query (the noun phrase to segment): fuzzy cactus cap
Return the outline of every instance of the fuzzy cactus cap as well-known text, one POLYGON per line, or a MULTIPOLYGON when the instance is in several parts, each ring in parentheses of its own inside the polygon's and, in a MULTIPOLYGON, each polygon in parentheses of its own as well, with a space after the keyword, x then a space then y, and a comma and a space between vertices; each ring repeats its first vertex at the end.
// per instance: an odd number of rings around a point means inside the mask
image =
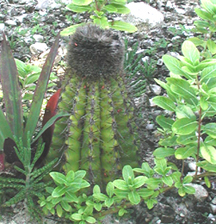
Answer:
POLYGON ((118 32, 108 29, 102 29, 97 26, 92 24, 89 24, 78 28, 72 37, 68 49, 68 57, 67 59, 68 63, 68 67, 72 69, 77 75, 82 77, 89 78, 89 80, 97 80, 102 77, 106 79, 110 77, 110 76, 114 77, 121 73, 123 67, 124 55, 124 43, 120 36, 118 32))

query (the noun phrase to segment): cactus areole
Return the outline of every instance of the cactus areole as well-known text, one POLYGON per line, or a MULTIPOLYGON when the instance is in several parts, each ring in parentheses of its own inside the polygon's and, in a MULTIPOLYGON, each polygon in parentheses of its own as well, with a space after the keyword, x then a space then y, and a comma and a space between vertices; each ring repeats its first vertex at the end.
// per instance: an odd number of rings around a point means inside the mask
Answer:
POLYGON ((48 156, 48 161, 58 156, 60 158, 60 163, 66 173, 71 170, 75 170, 83 169, 87 171, 87 178, 92 183, 102 185, 114 179, 118 176, 123 165, 129 164, 132 166, 137 166, 137 157, 136 134, 134 131, 132 101, 129 99, 122 74, 124 53, 124 44, 120 36, 116 31, 108 30, 104 30, 94 25, 89 25, 77 28, 69 44, 68 53, 68 68, 63 86, 63 91, 59 105, 61 111, 69 112, 71 116, 67 118, 63 118, 56 123, 51 150, 48 156))

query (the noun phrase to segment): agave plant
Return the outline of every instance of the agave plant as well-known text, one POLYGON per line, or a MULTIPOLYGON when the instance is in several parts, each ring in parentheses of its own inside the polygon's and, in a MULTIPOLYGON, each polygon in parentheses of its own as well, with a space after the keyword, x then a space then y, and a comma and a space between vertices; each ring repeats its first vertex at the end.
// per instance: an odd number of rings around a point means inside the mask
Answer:
POLYGON ((48 103, 46 112, 43 121, 43 127, 36 137, 35 130, 40 117, 41 107, 44 96, 49 79, 50 74, 55 57, 57 53, 59 42, 59 34, 50 52, 42 69, 39 79, 38 79, 31 106, 26 123, 24 125, 21 92, 18 79, 18 74, 15 61, 6 40, 5 36, 4 34, 2 44, 2 49, 0 57, 0 78, 3 92, 4 108, 0 110, 0 124, 1 122, 0 131, 0 169, 3 170, 5 160, 9 163, 19 163, 20 161, 15 151, 16 146, 15 139, 22 140, 23 146, 27 148, 28 142, 30 140, 32 147, 32 157, 34 157, 36 147, 36 143, 41 136, 45 144, 45 148, 41 158, 39 159, 38 163, 43 160, 42 157, 46 155, 52 138, 53 127, 55 120, 64 115, 60 114, 56 115, 57 100, 60 92, 60 90, 52 97, 48 103))
POLYGON ((48 157, 48 161, 52 160, 57 157, 62 158, 60 163, 66 173, 72 170, 76 171, 80 169, 87 170, 89 182, 101 184, 100 185, 115 178, 124 164, 130 164, 135 167, 138 161, 137 154, 137 146, 136 142, 137 138, 136 132, 134 132, 133 113, 133 107, 132 102, 128 96, 127 89, 125 85, 123 72, 124 44, 118 32, 109 30, 104 30, 95 25, 88 25, 77 28, 69 44, 68 53, 68 70, 65 75, 65 80, 62 87, 63 92, 59 106, 60 111, 70 113, 70 117, 66 117, 56 122, 54 133, 53 142, 48 157))

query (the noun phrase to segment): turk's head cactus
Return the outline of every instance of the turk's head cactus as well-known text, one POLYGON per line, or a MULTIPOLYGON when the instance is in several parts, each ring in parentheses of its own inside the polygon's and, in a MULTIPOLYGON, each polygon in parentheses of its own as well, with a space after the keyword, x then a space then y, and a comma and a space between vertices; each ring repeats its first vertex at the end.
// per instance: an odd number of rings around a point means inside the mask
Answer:
POLYGON ((116 178, 123 165, 128 164, 132 166, 137 166, 138 161, 137 156, 136 132, 134 132, 132 101, 129 99, 124 79, 123 72, 124 44, 120 36, 117 32, 109 30, 103 30, 94 25, 89 25, 82 27, 78 27, 69 44, 68 53, 68 68, 62 88, 63 91, 59 105, 60 110, 71 114, 71 116, 63 118, 56 123, 53 141, 50 152, 48 156, 48 160, 58 157, 61 158, 60 163, 66 173, 70 170, 74 170, 83 169, 87 171, 87 176, 90 182, 102 185, 107 182, 116 178))

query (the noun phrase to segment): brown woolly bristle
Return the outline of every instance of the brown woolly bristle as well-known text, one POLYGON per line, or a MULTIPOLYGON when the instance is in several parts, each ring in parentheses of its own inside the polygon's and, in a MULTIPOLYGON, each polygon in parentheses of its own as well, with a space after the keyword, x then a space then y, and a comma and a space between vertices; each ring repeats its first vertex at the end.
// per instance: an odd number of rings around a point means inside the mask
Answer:
POLYGON ((70 43, 69 43, 67 59, 68 63, 68 67, 72 69, 78 76, 85 77, 89 77, 89 80, 97 80, 101 77, 106 79, 111 76, 113 77, 121 73, 123 67, 124 53, 124 43, 121 38, 119 33, 115 31, 108 29, 102 29, 97 26, 92 24, 89 24, 78 28, 72 37, 70 43))

